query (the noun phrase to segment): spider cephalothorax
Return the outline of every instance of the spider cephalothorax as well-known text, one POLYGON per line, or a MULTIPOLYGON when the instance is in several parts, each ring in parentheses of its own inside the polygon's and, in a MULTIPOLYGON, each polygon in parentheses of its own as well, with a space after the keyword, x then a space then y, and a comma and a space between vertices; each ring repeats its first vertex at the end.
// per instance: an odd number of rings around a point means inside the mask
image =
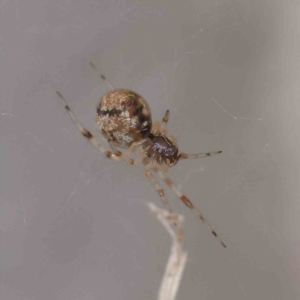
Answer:
MULTIPOLYGON (((179 153, 176 138, 172 136, 168 136, 166 127, 169 119, 169 111, 166 111, 162 121, 153 123, 149 106, 145 100, 135 92, 125 89, 116 90, 108 83, 111 91, 102 98, 97 108, 97 112, 96 123, 102 134, 110 144, 111 151, 107 150, 88 130, 83 127, 61 94, 57 92, 58 96, 61 98, 68 113, 84 137, 92 143, 99 151, 103 153, 109 158, 116 161, 125 161, 132 165, 145 164, 144 173, 153 183, 158 193, 162 199, 167 209, 171 212, 171 209, 160 185, 155 176, 157 174, 175 193, 182 201, 187 206, 195 212, 199 218, 217 239, 224 248, 226 246, 202 214, 184 194, 175 186, 167 175, 168 167, 175 166, 180 159, 185 159, 206 157, 221 153, 221 151, 208 152, 204 153, 194 154, 179 153), (139 157, 135 160, 129 157, 138 149, 140 149, 139 157), (117 148, 119 148, 128 149, 123 153, 117 148)), ((96 66, 91 63, 92 68, 97 71, 96 66)), ((105 76, 101 74, 100 78, 105 81, 105 76)))
POLYGON ((172 142, 169 138, 161 134, 162 135, 155 135, 151 134, 147 137, 149 138, 149 142, 146 142, 146 146, 142 146, 145 150, 145 154, 150 158, 155 161, 160 165, 164 163, 169 167, 176 165, 180 157, 180 155, 178 155, 178 148, 176 144, 172 142))

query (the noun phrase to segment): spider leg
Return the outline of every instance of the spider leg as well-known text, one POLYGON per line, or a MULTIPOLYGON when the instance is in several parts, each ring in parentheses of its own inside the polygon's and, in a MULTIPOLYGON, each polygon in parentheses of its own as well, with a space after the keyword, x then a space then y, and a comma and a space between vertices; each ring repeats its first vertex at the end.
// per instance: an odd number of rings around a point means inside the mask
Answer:
POLYGON ((178 156, 180 156, 180 159, 191 159, 207 157, 214 155, 216 155, 222 153, 222 151, 215 151, 211 152, 201 153, 196 154, 192 154, 182 153, 178 156))
POLYGON ((124 153, 124 155, 128 157, 134 153, 137 149, 144 145, 148 142, 149 142, 149 138, 144 138, 146 139, 143 139, 137 142, 133 142, 130 146, 124 153))
POLYGON ((162 172, 158 170, 157 172, 158 174, 161 178, 175 193, 181 200, 182 202, 196 213, 199 218, 204 224, 208 229, 214 236, 223 247, 226 248, 226 246, 224 242, 222 241, 208 221, 205 219, 203 215, 193 204, 185 195, 180 192, 180 191, 172 182, 168 177, 167 175, 162 172))
POLYGON ((113 153, 117 156, 120 156, 121 151, 118 150, 114 144, 112 140, 108 140, 109 143, 113 153))
POLYGON ((110 89, 112 91, 116 89, 113 86, 107 79, 103 74, 99 73, 99 71, 95 64, 91 62, 90 61, 90 65, 98 76, 99 76, 101 80, 105 82, 110 89))
POLYGON ((113 160, 118 161, 124 160, 128 162, 131 165, 135 164, 134 163, 134 159, 130 159, 125 156, 118 150, 114 153, 110 151, 106 150, 106 148, 99 143, 92 134, 88 130, 84 128, 76 116, 68 105, 66 101, 59 91, 57 91, 57 94, 64 104, 64 106, 70 117, 73 121, 81 133, 92 145, 109 158, 113 160))
POLYGON ((167 128, 164 126, 167 124, 164 124, 158 121, 154 121, 152 125, 152 129, 151 133, 154 135, 158 136, 159 135, 165 135, 166 137, 167 133, 167 128))
POLYGON ((172 210, 165 196, 164 190, 162 188, 151 171, 147 171, 145 166, 145 176, 151 180, 154 184, 155 188, 162 200, 166 209, 167 209, 169 213, 172 213, 172 210))
POLYGON ((162 128, 165 128, 167 126, 169 119, 169 111, 168 109, 165 113, 165 114, 162 120, 162 128))
POLYGON ((152 129, 151 133, 155 135, 159 135, 161 133, 161 129, 160 122, 156 121, 155 122, 154 121, 152 125, 152 129))
POLYGON ((149 142, 149 140, 150 139, 146 138, 142 140, 137 142, 133 142, 129 148, 124 152, 122 154, 127 161, 128 159, 129 164, 134 165, 136 166, 141 164, 143 161, 145 157, 145 151, 142 149, 139 154, 137 159, 130 159, 130 157, 136 150, 149 142))
POLYGON ((144 163, 145 159, 147 159, 147 157, 145 157, 145 152, 142 150, 141 150, 137 159, 134 160, 134 165, 136 166, 142 163, 144 163))

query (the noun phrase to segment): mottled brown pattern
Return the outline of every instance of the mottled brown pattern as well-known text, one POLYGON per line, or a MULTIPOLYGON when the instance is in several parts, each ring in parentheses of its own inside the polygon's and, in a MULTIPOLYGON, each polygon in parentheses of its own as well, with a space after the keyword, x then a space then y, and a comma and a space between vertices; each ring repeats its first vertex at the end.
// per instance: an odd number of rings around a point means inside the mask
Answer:
POLYGON ((146 101, 141 96, 134 92, 129 90, 114 90, 103 97, 98 106, 96 122, 101 132, 105 138, 113 142, 115 146, 122 148, 129 148, 132 143, 139 141, 149 135, 151 131, 152 122, 150 109, 146 101))

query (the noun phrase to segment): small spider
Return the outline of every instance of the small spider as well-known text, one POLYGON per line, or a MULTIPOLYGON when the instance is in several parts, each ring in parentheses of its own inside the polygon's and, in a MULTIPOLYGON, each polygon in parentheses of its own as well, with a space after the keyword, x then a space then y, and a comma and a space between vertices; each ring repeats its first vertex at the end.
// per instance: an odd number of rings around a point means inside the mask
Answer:
MULTIPOLYGON (((144 168, 145 176, 150 179, 153 183, 166 208, 171 212, 171 209, 165 196, 164 191, 155 177, 155 173, 169 186, 182 201, 187 206, 195 212, 200 219, 225 249, 226 246, 202 214, 184 194, 175 186, 167 175, 168 169, 177 164, 179 160, 186 159, 207 157, 221 153, 223 151, 218 151, 194 154, 179 153, 177 142, 175 136, 168 136, 166 127, 169 119, 169 110, 167 110, 161 122, 156 122, 152 123, 151 112, 148 104, 141 96, 134 92, 126 89, 115 89, 106 79, 101 73, 100 78, 108 84, 111 91, 102 98, 97 108, 96 123, 102 134, 109 143, 112 151, 108 151, 105 147, 100 144, 90 132, 82 126, 80 122, 70 108, 62 95, 57 91, 57 95, 61 98, 68 113, 84 137, 109 158, 116 161, 125 161, 132 165, 144 164, 144 168), (140 149, 138 158, 135 160, 129 157, 138 149, 140 149), (127 150, 122 152, 116 148, 127 150)), ((91 67, 99 74, 95 65, 90 63, 91 67)))

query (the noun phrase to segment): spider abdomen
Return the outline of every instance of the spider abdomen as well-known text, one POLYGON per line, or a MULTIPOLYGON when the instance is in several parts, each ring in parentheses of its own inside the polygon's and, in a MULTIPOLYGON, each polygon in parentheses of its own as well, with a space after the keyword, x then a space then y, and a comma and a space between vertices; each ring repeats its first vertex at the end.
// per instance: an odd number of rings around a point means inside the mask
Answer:
POLYGON ((129 148, 132 143, 139 141, 150 134, 152 127, 152 120, 149 106, 146 101, 141 96, 134 92, 129 90, 120 90, 122 89, 112 91, 105 95, 101 100, 97 108, 97 113, 96 122, 103 136, 110 141, 116 146, 120 148, 129 148))

